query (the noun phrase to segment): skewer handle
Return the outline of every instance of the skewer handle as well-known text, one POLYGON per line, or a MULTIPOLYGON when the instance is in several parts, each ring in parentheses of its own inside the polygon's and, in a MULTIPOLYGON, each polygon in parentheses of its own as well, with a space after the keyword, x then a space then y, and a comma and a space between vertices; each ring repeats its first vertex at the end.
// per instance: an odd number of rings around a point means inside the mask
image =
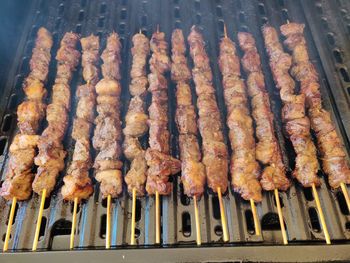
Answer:
POLYGON ((346 185, 346 184, 342 182, 340 185, 343 193, 344 197, 345 198, 349 213, 350 211, 350 200, 346 185))
POLYGON ((196 196, 193 196, 194 204, 195 219, 196 231, 196 241, 198 246, 202 245, 201 244, 201 230, 200 225, 199 214, 197 200, 196 196))
POLYGON ((312 184, 312 189, 313 193, 316 203, 317 208, 319 215, 322 227, 325 236, 326 242, 326 244, 331 244, 330 238, 327 226, 325 220, 323 212, 319 198, 319 196, 317 192, 315 184, 312 184))
POLYGON ((107 209, 106 214, 107 212, 106 227, 106 249, 108 249, 110 248, 111 230, 111 195, 108 195, 107 198, 107 209))
POLYGON ((41 201, 38 215, 36 227, 34 240, 33 242, 32 251, 36 251, 37 249, 38 240, 40 231, 41 224, 43 212, 45 202, 46 194, 46 189, 43 189, 41 197, 41 201))
POLYGON ((3 248, 3 252, 6 252, 8 249, 8 245, 11 233, 12 226, 14 217, 16 204, 17 202, 17 198, 15 197, 13 197, 11 207, 10 214, 8 222, 6 234, 3 248))
POLYGON ((284 245, 287 245, 288 243, 287 235, 284 223, 283 217, 282 210, 279 197, 278 190, 276 189, 274 189, 275 198, 277 207, 279 220, 282 234, 283 242, 284 245))
POLYGON ((219 187, 217 190, 219 202, 221 218, 222 227, 223 231, 223 241, 226 242, 229 240, 228 233, 227 223, 225 209, 222 198, 221 188, 219 187))
POLYGON ((132 210, 131 227, 131 245, 135 245, 135 225, 136 209, 136 188, 133 188, 132 193, 132 210))
POLYGON ((70 249, 73 249, 74 247, 75 228, 76 226, 77 211, 78 203, 78 199, 76 196, 74 199, 74 203, 72 219, 72 223, 70 239, 70 249))
POLYGON ((156 191, 155 196, 155 203, 156 209, 155 213, 156 213, 155 217, 156 223, 156 231, 155 229, 156 235, 156 242, 154 243, 159 244, 160 242, 160 206, 159 193, 160 192, 156 191))
POLYGON ((250 203, 252 211, 254 223, 255 232, 257 236, 260 236, 261 234, 259 219, 257 212, 257 210, 253 199, 250 199, 250 203))

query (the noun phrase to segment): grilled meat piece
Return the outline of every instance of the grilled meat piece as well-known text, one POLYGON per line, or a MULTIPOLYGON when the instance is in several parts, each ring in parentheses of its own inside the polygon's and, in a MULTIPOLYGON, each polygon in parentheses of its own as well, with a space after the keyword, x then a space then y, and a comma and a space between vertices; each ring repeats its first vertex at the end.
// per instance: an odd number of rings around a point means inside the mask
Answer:
POLYGON ((32 185, 33 189, 37 194, 41 195, 43 190, 47 189, 47 196, 49 196, 54 188, 58 175, 64 168, 64 160, 66 153, 63 148, 62 141, 64 137, 67 126, 69 115, 70 95, 69 84, 75 69, 79 62, 80 54, 76 47, 79 37, 73 33, 66 33, 61 41, 61 45, 56 55, 57 63, 57 72, 52 95, 52 102, 48 105, 46 118, 48 123, 48 125, 40 137, 38 145, 39 151, 38 155, 35 158, 35 164, 39 166, 32 185))
POLYGON ((72 161, 63 180, 64 184, 62 188, 62 195, 64 199, 72 201, 78 198, 78 201, 88 198, 93 192, 93 187, 92 182, 89 176, 89 171, 92 165, 90 154, 90 141, 91 129, 94 119, 94 110, 96 102, 95 86, 98 80, 98 70, 97 66, 99 58, 99 37, 92 35, 81 39, 82 51, 82 57, 83 77, 87 84, 79 86, 77 90, 78 103, 76 110, 76 117, 73 124, 73 129, 72 136, 75 141, 73 156, 72 161))
POLYGON ((227 110, 227 117, 226 122, 229 129, 229 135, 232 151, 230 170, 232 181, 231 181, 234 191, 238 192, 244 199, 248 200, 252 199, 258 202, 262 200, 261 187, 258 179, 260 176, 260 170, 258 162, 256 160, 256 152, 252 117, 249 116, 249 112, 245 85, 240 75, 240 64, 239 59, 236 53, 236 49, 234 43, 226 37, 221 40, 220 47, 219 65, 223 78, 224 97, 227 110))
POLYGON ((349 166, 343 144, 337 133, 336 129, 328 111, 325 110, 322 105, 320 89, 319 90, 320 83, 316 69, 310 60, 305 38, 303 34, 305 24, 290 23, 280 26, 281 33, 286 37, 284 43, 292 53, 292 64, 291 74, 296 80, 300 82, 300 92, 305 95, 307 112, 310 119, 311 127, 315 133, 317 140, 318 147, 321 157, 323 169, 328 176, 328 182, 332 188, 338 188, 341 183, 350 183, 350 173, 349 166))
POLYGON ((194 106, 192 104, 192 96, 189 82, 191 78, 191 73, 187 64, 187 60, 185 56, 186 50, 185 42, 183 34, 180 29, 173 30, 172 39, 172 55, 171 78, 176 84, 176 90, 177 106, 175 119, 180 136, 179 137, 181 165, 181 180, 183 184, 184 193, 188 196, 195 196, 199 197, 203 194, 206 179, 205 168, 201 160, 201 155, 197 135, 198 135, 197 118, 194 106))
POLYGON ((252 107, 252 115, 254 119, 256 127, 255 131, 258 141, 256 145, 256 157, 264 166, 261 177, 260 182, 264 190, 271 190, 278 189, 284 191, 290 187, 290 182, 286 176, 284 163, 283 163, 281 151, 274 131, 274 124, 273 116, 270 105, 269 96, 265 87, 264 76, 261 67, 260 57, 257 50, 254 37, 250 33, 240 32, 238 35, 239 44, 244 53, 242 60, 242 66, 248 76, 247 80, 248 94, 252 107))
POLYGON ((270 65, 276 85, 280 92, 280 96, 283 103, 282 114, 282 119, 286 133, 291 141, 296 154, 295 169, 293 172, 293 176, 305 187, 311 187, 312 184, 319 185, 320 181, 317 175, 318 168, 318 164, 316 152, 316 148, 311 138, 310 129, 310 122, 307 116, 305 116, 305 97, 303 93, 299 95, 295 94, 295 85, 294 81, 289 74, 289 70, 291 66, 291 57, 283 51, 282 45, 280 44, 277 32, 273 27, 267 26, 263 28, 263 33, 265 44, 270 60, 270 65))
POLYGON ((32 167, 34 163, 34 158, 36 154, 36 149, 39 139, 37 133, 40 127, 41 122, 45 115, 46 106, 44 102, 47 93, 44 87, 48 77, 49 65, 51 58, 51 50, 53 43, 51 33, 42 27, 38 31, 30 62, 30 72, 23 84, 23 89, 27 99, 19 105, 17 110, 18 126, 20 133, 15 136, 10 146, 10 153, 8 166, 6 171, 5 180, 0 190, 0 195, 10 201, 14 196, 20 201, 28 199, 32 191, 32 183, 34 176, 32 172, 32 167))
POLYGON ((149 61, 151 73, 148 76, 149 86, 148 90, 152 93, 152 101, 148 110, 149 114, 149 118, 148 122, 149 128, 149 142, 150 148, 146 153, 146 157, 148 168, 147 173, 146 190, 149 195, 153 195, 157 192, 162 195, 168 195, 171 190, 171 184, 169 181, 169 176, 179 171, 181 163, 170 156, 170 148, 169 144, 170 136, 168 129, 168 106, 167 81, 163 74, 170 70, 170 60, 167 54, 167 50, 168 46, 163 32, 154 32, 150 42, 150 48, 152 52, 152 55, 149 61), (176 162, 179 170, 174 171, 171 166, 176 162))
POLYGON ((102 70, 103 78, 97 83, 95 87, 97 95, 96 99, 98 116, 95 119, 95 127, 93 139, 93 146, 98 153, 95 160, 94 167, 96 170, 96 179, 100 184, 100 188, 103 198, 110 196, 115 199, 122 191, 122 178, 120 157, 122 150, 121 144, 122 136, 122 130, 120 116, 120 100, 121 86, 119 82, 120 78, 120 70, 121 56, 120 58, 121 46, 119 37, 116 33, 112 33, 108 38, 106 47, 101 56, 103 61, 102 70))

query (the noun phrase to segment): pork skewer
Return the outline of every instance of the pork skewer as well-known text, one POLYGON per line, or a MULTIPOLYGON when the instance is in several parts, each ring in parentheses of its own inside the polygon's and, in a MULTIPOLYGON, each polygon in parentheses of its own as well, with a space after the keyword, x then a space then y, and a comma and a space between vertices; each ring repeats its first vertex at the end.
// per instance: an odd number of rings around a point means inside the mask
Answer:
POLYGON ((251 205, 255 224, 256 234, 260 236, 260 225, 254 202, 260 202, 262 199, 261 186, 258 179, 260 176, 260 168, 255 155, 255 146, 254 133, 251 116, 250 118, 247 102, 246 88, 243 81, 240 77, 240 64, 238 56, 236 54, 236 49, 234 44, 227 36, 226 27, 224 24, 224 37, 221 41, 220 46, 219 65, 223 78, 224 97, 227 110, 227 125, 230 129, 229 136, 231 144, 232 152, 230 169, 233 189, 241 195, 244 200, 249 200, 251 205))
POLYGON ((156 243, 160 243, 160 200, 159 195, 167 195, 171 192, 172 186, 169 181, 169 176, 173 175, 179 172, 181 168, 181 162, 170 156, 170 147, 169 143, 170 135, 168 129, 168 90, 167 81, 164 75, 170 68, 170 61, 167 52, 168 45, 165 39, 165 33, 157 31, 152 36, 150 43, 152 54, 149 62, 151 72, 148 76, 149 86, 149 90, 152 95, 152 99, 151 104, 148 110, 149 114, 149 143, 150 147, 146 152, 146 159, 148 167, 147 173, 146 190, 149 195, 155 195, 156 207, 156 243))
POLYGON ((121 59, 120 55, 121 49, 121 44, 117 33, 111 33, 108 38, 106 47, 101 56, 103 61, 102 70, 103 79, 98 82, 95 87, 97 95, 97 111, 98 115, 95 119, 95 127, 93 139, 93 147, 98 153, 95 159, 94 166, 96 173, 96 179, 100 184, 100 190, 102 194, 102 198, 107 198, 106 243, 106 248, 110 248, 111 222, 111 199, 119 196, 122 192, 122 174, 121 170, 122 166, 120 159, 122 152, 122 147, 121 143, 122 137, 122 130, 120 116, 120 100, 121 86, 119 82, 121 78, 120 73, 120 67, 121 59))
POLYGON ((41 196, 41 200, 32 251, 36 251, 38 240, 43 210, 45 198, 50 195, 55 186, 58 175, 65 167, 64 160, 66 153, 62 143, 67 127, 69 117, 70 103, 70 89, 69 85, 76 67, 79 62, 80 54, 76 47, 80 37, 74 33, 70 32, 65 34, 61 41, 61 45, 56 55, 57 63, 57 72, 54 85, 52 89, 52 100, 47 109, 47 118, 48 125, 39 138, 38 144, 39 154, 34 158, 35 163, 38 167, 32 186, 34 192, 41 196))
POLYGON ((205 49, 204 41, 202 36, 195 27, 192 27, 191 32, 188 38, 188 42, 190 47, 190 52, 194 65, 192 71, 197 97, 198 117, 198 125, 202 140, 202 144, 203 156, 202 161, 205 167, 207 183, 209 187, 213 192, 218 194, 220 207, 223 232, 223 239, 225 242, 229 240, 228 234, 227 223, 221 194, 227 192, 228 180, 228 154, 224 139, 220 114, 216 100, 215 91, 212 81, 212 72, 209 63, 209 59, 205 49))
POLYGON ((197 240, 197 245, 201 245, 201 238, 199 216, 197 202, 197 198, 199 198, 203 195, 206 177, 205 168, 201 160, 201 155, 198 140, 198 129, 196 121, 196 114, 194 106, 192 103, 192 97, 189 82, 191 78, 191 73, 187 65, 187 60, 185 56, 186 50, 183 33, 180 29, 175 29, 172 34, 172 55, 171 78, 176 84, 176 96, 177 102, 176 117, 176 121, 179 133, 180 153, 181 163, 181 180, 183 184, 184 192, 188 197, 193 197, 194 203, 197 240))
MULTIPOLYGON (((274 125, 273 114, 271 111, 269 96, 265 87, 264 75, 262 71, 260 57, 257 50, 254 37, 250 33, 242 32, 238 32, 238 38, 239 44, 244 53, 242 60, 242 64, 244 71, 248 74, 247 85, 248 87, 247 92, 251 102, 252 108, 252 113, 256 126, 256 134, 258 141, 256 149, 256 157, 264 166, 260 181, 263 189, 267 191, 274 190, 274 193, 276 204, 280 204, 278 190, 286 191, 290 186, 290 182, 287 177, 285 171, 285 167, 282 159, 282 155, 274 130, 274 125)), ((288 243, 287 237, 285 229, 281 207, 278 205, 278 212, 284 245, 288 243)))
MULTIPOLYGON (((307 113, 310 119, 312 129, 315 133, 317 140, 318 148, 321 155, 323 169, 328 176, 328 181, 331 187, 335 189, 341 187, 345 198, 347 198, 348 209, 350 210, 349 206, 350 202, 345 184, 350 183, 350 174, 349 165, 347 161, 345 152, 341 141, 337 133, 329 112, 324 109, 322 105, 322 101, 319 86, 320 86, 317 72, 314 66, 310 61, 305 39, 303 33, 305 24, 290 23, 280 26, 281 33, 287 38, 284 43, 292 53, 292 64, 291 74, 296 80, 300 82, 300 92, 305 95, 307 113)), ((321 222, 324 222, 323 228, 327 244, 331 244, 329 236, 322 213, 320 213, 321 222)), ((316 201, 319 200, 316 189, 313 185, 313 189, 316 201)))
POLYGON ((130 76, 131 74, 131 81, 129 85, 129 90, 132 97, 130 101, 125 120, 126 120, 125 128, 123 130, 124 138, 123 147, 124 155, 131 163, 130 168, 125 177, 125 181, 128 187, 129 194, 132 194, 132 213, 131 236, 131 245, 135 245, 135 224, 136 202, 136 196, 143 196, 145 192, 145 186, 147 175, 147 165, 145 157, 145 150, 141 147, 140 138, 148 132, 148 123, 147 125, 148 116, 145 110, 145 99, 147 92, 148 81, 146 73, 146 64, 150 48, 148 38, 140 32, 132 37, 133 45, 132 52, 133 58, 130 76))
POLYGON ((67 170, 67 173, 63 179, 64 183, 61 192, 64 200, 74 201, 74 206, 72 218, 72 223, 70 243, 70 249, 73 249, 74 245, 74 237, 76 221, 76 214, 78 203, 82 200, 87 199, 93 192, 93 187, 92 182, 89 176, 89 171, 92 167, 91 163, 90 148, 90 137, 94 119, 94 110, 96 102, 95 86, 98 81, 98 70, 97 65, 99 58, 99 37, 97 36, 91 35, 80 40, 82 48, 82 57, 83 77, 86 83, 78 87, 76 94, 78 98, 78 104, 76 110, 76 116, 73 123, 73 128, 72 137, 75 141, 73 156, 72 161, 67 170))
POLYGON ((34 48, 32 52, 32 56, 30 62, 30 72, 23 84, 23 89, 27 99, 18 106, 17 113, 19 132, 15 137, 10 145, 9 164, 5 179, 0 191, 0 195, 7 200, 12 200, 11 209, 3 248, 3 252, 7 251, 14 217, 14 213, 17 201, 23 201, 30 197, 32 190, 31 184, 34 176, 31 171, 34 164, 35 153, 39 136, 37 135, 41 122, 45 115, 46 106, 44 100, 46 97, 46 90, 44 87, 47 81, 50 59, 51 61, 51 50, 53 43, 51 33, 42 27, 38 30, 34 48))

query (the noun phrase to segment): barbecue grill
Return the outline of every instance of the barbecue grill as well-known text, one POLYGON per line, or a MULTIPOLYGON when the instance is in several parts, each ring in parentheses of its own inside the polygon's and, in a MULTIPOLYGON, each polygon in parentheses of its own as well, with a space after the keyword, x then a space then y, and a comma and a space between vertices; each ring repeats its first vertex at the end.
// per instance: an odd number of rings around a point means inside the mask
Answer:
MULTIPOLYGON (((223 234, 218 197, 208 192, 198 202, 202 244, 197 248, 193 200, 184 195, 179 176, 172 177, 173 189, 172 195, 161 198, 161 243, 156 245, 155 226, 155 203, 152 197, 139 198, 136 202, 136 246, 130 246, 132 200, 125 187, 122 197, 112 200, 111 217, 111 250, 105 250, 106 226, 106 200, 103 200, 96 184, 94 194, 78 207, 74 250, 69 252, 69 242, 72 223, 73 204, 63 201, 60 191, 63 184, 64 170, 50 199, 46 197, 39 235, 38 252, 31 252, 40 200, 36 194, 29 201, 17 203, 9 243, 9 251, 0 255, 3 262, 21 262, 48 259, 53 262, 67 260, 79 262, 114 261, 134 262, 140 260, 155 262, 237 262, 245 261, 286 262, 350 261, 350 216, 342 191, 331 191, 324 174, 320 172, 322 184, 318 192, 332 244, 327 246, 312 190, 294 183, 286 193, 279 193, 289 244, 284 247, 274 194, 270 192, 263 192, 263 202, 256 204, 261 226, 262 235, 256 235, 251 205, 231 190, 223 197, 229 234, 229 242, 223 242, 223 234)), ((293 170, 294 160, 292 146, 283 134, 280 113, 282 105, 272 77, 260 27, 267 23, 277 28, 288 21, 306 23, 305 34, 311 59, 316 66, 321 79, 321 91, 325 108, 330 111, 338 132, 349 154, 350 118, 350 78, 348 70, 350 66, 350 2, 343 0, 331 1, 315 0, 307 1, 265 0, 248 1, 238 0, 168 0, 99 1, 93 0, 36 0, 32 1, 4 1, 0 13, 0 18, 3 22, 1 31, 0 76, 1 91, 0 104, 0 162, 2 181, 8 161, 8 149, 11 141, 16 132, 16 108, 23 98, 22 83, 29 71, 29 61, 38 28, 43 25, 54 35, 53 57, 59 46, 59 42, 65 32, 73 31, 87 37, 91 33, 97 34, 101 40, 100 46, 104 47, 109 33, 115 31, 119 34, 122 44, 122 102, 129 101, 128 84, 130 80, 131 52, 131 37, 140 30, 150 38, 158 25, 165 35, 169 44, 173 28, 181 28, 187 38, 192 25, 196 25, 203 33, 213 72, 219 107, 223 120, 226 113, 222 90, 221 77, 217 62, 219 41, 224 35, 224 24, 226 24, 228 36, 237 43, 237 32, 244 31, 252 33, 256 39, 275 118, 275 128, 288 173, 293 170)), ((175 106, 175 84, 169 80, 169 129, 171 133, 171 152, 173 156, 179 156, 178 137, 174 118, 175 106)), ((0 198, 0 246, 3 246, 12 203, 0 198)), ((72 95, 72 107, 70 124, 63 144, 68 151, 67 164, 72 157, 72 120, 78 99, 72 95)), ((73 94, 77 86, 84 82, 80 64, 71 84, 73 94)), ((51 59, 48 87, 49 92, 55 78, 55 60, 51 59)), ((121 114, 125 116, 128 103, 123 103, 121 114)), ((228 131, 226 126, 225 135, 228 143, 228 131)), ((129 169, 125 161, 124 173, 129 169)))

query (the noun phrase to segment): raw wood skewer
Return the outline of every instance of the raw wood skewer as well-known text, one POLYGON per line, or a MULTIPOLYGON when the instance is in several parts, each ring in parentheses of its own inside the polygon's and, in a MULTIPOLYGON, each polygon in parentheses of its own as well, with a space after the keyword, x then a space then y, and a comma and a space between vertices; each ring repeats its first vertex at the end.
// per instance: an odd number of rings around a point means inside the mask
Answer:
POLYGON ((288 243, 287 235, 284 223, 282 211, 280 202, 278 190, 276 188, 274 191, 275 198, 278 214, 280 224, 282 235, 284 245, 287 245, 288 243))
POLYGON ((34 239, 32 249, 32 251, 36 251, 37 249, 37 247, 39 235, 42 219, 43 211, 45 202, 46 194, 46 189, 43 189, 42 193, 41 198, 40 206, 38 215, 36 227, 34 239))
POLYGON ((196 196, 193 196, 194 204, 195 219, 196 231, 196 242, 199 247, 201 244, 201 232, 199 216, 198 205, 196 196))
MULTIPOLYGON (((261 234, 259 218, 256 208, 254 199, 250 197, 249 202, 250 200, 250 205, 253 215, 254 224, 255 234, 258 236, 262 235, 261 234)), ((224 24, 224 39, 228 40, 226 24, 224 24)), ((227 101, 230 99, 226 99, 226 104, 229 109, 228 104, 231 102, 227 101)), ((258 191, 262 192, 261 191, 261 187, 259 185, 259 188, 255 190, 258 191)), ((255 179, 257 184, 259 184, 259 182, 254 178, 255 179)), ((222 72, 224 72, 224 69, 222 69, 222 72)), ((232 74, 235 72, 229 72, 232 74)), ((228 44, 227 42, 226 46, 228 44)), ((235 151, 235 149, 232 150, 235 151)), ((256 162, 255 159, 254 162, 256 162)), ((257 165, 258 167, 258 164, 257 165)), ((260 195, 261 197, 261 194, 260 195)))
POLYGON ((227 242, 229 239, 225 209, 222 197, 222 191, 226 192, 228 180, 228 156, 227 147, 224 142, 222 128, 221 117, 218 108, 214 87, 212 81, 212 72, 210 66, 208 55, 206 54, 204 41, 202 36, 193 25, 190 35, 188 36, 188 40, 190 47, 190 52, 194 65, 192 71, 197 97, 198 116, 199 114, 198 122, 199 130, 203 140, 202 146, 203 154, 203 158, 202 160, 205 167, 208 185, 212 190, 218 194, 223 234, 223 241, 227 242), (201 89, 205 86, 204 90, 201 89))
POLYGON ((349 213, 350 211, 350 200, 349 196, 346 186, 347 185, 343 182, 340 183, 340 184, 344 197, 345 198, 348 209, 349 213))
POLYGON ((219 202, 220 211, 221 221, 223 233, 223 241, 225 242, 229 241, 229 237, 228 233, 227 222, 225 208, 222 197, 221 188, 219 187, 218 186, 217 190, 219 202))
POLYGON ((12 226, 14 217, 16 204, 17 202, 17 198, 15 197, 13 197, 11 207, 10 214, 8 222, 6 234, 3 248, 3 252, 6 252, 8 249, 8 245, 11 233, 12 226))
POLYGON ((153 33, 150 42, 150 47, 152 54, 149 60, 150 68, 150 74, 148 74, 149 87, 148 88, 152 95, 151 103, 148 109, 149 117, 148 121, 149 127, 149 147, 145 153, 145 159, 148 167, 147 171, 146 190, 149 196, 155 195, 155 243, 160 243, 161 239, 161 216, 160 211, 161 199, 160 195, 169 195, 172 190, 172 184, 169 180, 169 177, 177 173, 181 170, 181 162, 170 155, 170 133, 168 129, 168 84, 164 74, 170 70, 170 60, 168 56, 168 44, 165 40, 165 34, 159 31, 159 26, 157 26, 157 31, 153 33))
POLYGON ((192 74, 187 64, 185 38, 181 29, 175 29, 172 33, 171 41, 172 45, 171 51, 171 57, 172 61, 171 68, 171 80, 176 83, 176 107, 175 120, 179 136, 179 142, 181 166, 181 180, 183 187, 183 191, 185 195, 194 200, 194 214, 196 225, 196 242, 199 247, 201 244, 201 234, 197 198, 199 199, 203 194, 205 187, 206 176, 205 172, 205 168, 199 146, 197 117, 193 103, 191 92, 190 81, 192 78, 192 74))
POLYGON ((132 209, 131 226, 131 240, 130 244, 133 245, 135 245, 135 225, 136 209, 136 188, 133 188, 132 195, 132 209))
POLYGON ((313 182, 312 187, 313 195, 315 199, 316 204, 320 219, 322 227, 325 237, 326 242, 327 244, 331 244, 331 242, 328 230, 327 225, 325 221, 324 215, 319 198, 319 196, 315 185, 313 182))
POLYGON ((77 213, 78 201, 78 197, 75 197, 74 200, 73 212, 72 217, 72 224, 70 238, 70 249, 73 249, 74 247, 74 239, 75 235, 76 221, 77 213))
POLYGON ((107 214, 106 223, 106 245, 105 243, 106 249, 110 249, 111 233, 111 197, 110 193, 107 197, 107 203, 106 216, 107 214))

